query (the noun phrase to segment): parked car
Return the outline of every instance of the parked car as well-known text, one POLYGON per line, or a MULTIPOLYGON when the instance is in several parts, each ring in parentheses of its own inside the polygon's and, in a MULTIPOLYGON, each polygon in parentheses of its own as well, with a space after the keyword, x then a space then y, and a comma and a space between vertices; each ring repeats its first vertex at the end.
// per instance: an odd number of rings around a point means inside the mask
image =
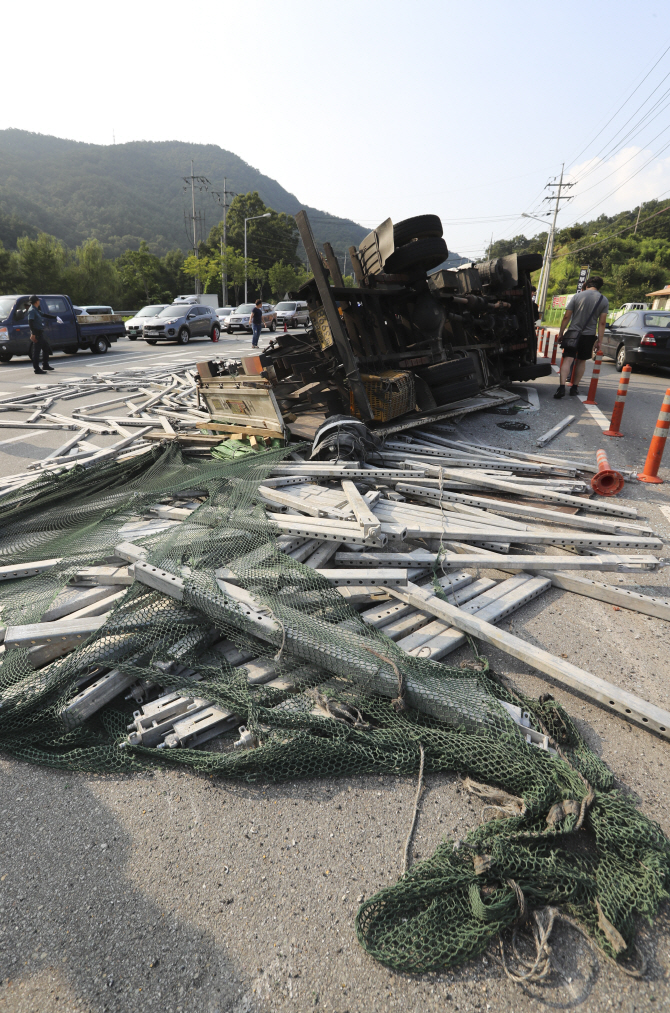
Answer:
POLYGON ((614 358, 617 371, 621 371, 625 365, 650 366, 670 366, 670 312, 658 311, 642 311, 636 310, 625 314, 606 327, 602 343, 604 355, 614 358))
MULTIPOLYGON (((88 349, 97 354, 105 354, 111 343, 125 335, 125 328, 120 316, 104 322, 80 323, 77 317, 81 315, 67 295, 42 295, 38 294, 42 309, 47 313, 54 315, 56 319, 45 318, 45 336, 53 351, 62 351, 69 354, 75 354, 81 349, 88 349)), ((9 362, 13 356, 30 355, 31 350, 30 333, 27 317, 29 295, 0 295, 0 362, 9 362)))
POLYGON ((143 326, 148 322, 148 318, 152 318, 156 316, 170 304, 158 304, 143 307, 135 316, 125 321, 126 334, 129 340, 133 341, 142 336, 143 326))
POLYGON ((148 320, 143 327, 143 338, 149 345, 154 345, 159 341, 174 341, 182 345, 188 344, 191 339, 205 337, 215 341, 219 340, 221 327, 215 311, 211 306, 187 304, 183 303, 169 305, 155 317, 148 320))
POLYGON ((77 315, 113 315, 114 313, 113 309, 109 306, 97 305, 89 305, 85 306, 80 306, 74 307, 77 312, 77 315))
POLYGON ((215 310, 219 307, 218 293, 202 293, 200 294, 185 294, 174 297, 173 304, 194 304, 207 305, 215 310))
MULTIPOLYGON (((229 318, 228 330, 230 334, 237 330, 242 330, 251 332, 251 314, 255 306, 255 303, 245 303, 236 308, 229 318)), ((277 323, 277 315, 275 309, 268 303, 262 303, 263 317, 262 326, 272 332, 276 331, 277 323)))
POLYGON ((222 330, 228 331, 229 320, 230 316, 236 311, 234 307, 227 306, 217 309, 216 312, 222 330))
POLYGON ((278 303, 275 307, 277 318, 277 325, 281 327, 286 323, 287 327, 291 327, 304 326, 306 329, 310 323, 309 313, 307 303, 302 301, 285 301, 278 303))

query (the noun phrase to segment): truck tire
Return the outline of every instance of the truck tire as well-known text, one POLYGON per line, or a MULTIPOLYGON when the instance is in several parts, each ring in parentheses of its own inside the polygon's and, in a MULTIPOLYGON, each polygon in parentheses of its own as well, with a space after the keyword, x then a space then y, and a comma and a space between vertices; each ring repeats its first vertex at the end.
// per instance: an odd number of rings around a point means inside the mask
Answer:
POLYGON ((127 339, 130 341, 135 341, 137 340, 137 336, 136 335, 132 336, 131 335, 127 335, 127 339))
POLYGON ((108 350, 108 345, 106 339, 102 336, 95 339, 91 344, 90 349, 93 354, 106 354, 108 350))
POLYGON ((79 350, 79 345, 71 345, 64 348, 64 353, 71 355, 77 354, 79 350))
POLYGON ((448 404, 478 395, 480 391, 479 383, 474 379, 471 379, 445 385, 440 387, 432 388, 432 393, 438 406, 448 404))
POLYGON ((472 359, 469 357, 447 361, 417 370, 417 375, 431 386, 441 386, 461 380, 475 373, 475 367, 472 359))
POLYGON ((13 353, 5 352, 0 352, 0 362, 6 363, 10 361, 13 357, 13 353))
POLYGON ((437 215, 427 214, 409 218, 395 224, 393 230, 395 247, 401 247, 415 239, 434 238, 443 238, 443 229, 441 220, 437 215))
POLYGON ((152 346, 154 346, 157 344, 157 340, 153 339, 146 339, 146 343, 152 346))
POLYGON ((427 271, 436 267, 448 258, 448 248, 443 238, 429 238, 417 239, 398 249, 386 260, 384 267, 385 273, 403 273, 410 270, 427 271))
POLYGON ((185 345, 189 343, 190 339, 190 333, 186 327, 182 327, 179 332, 177 338, 177 343, 180 345, 185 345))

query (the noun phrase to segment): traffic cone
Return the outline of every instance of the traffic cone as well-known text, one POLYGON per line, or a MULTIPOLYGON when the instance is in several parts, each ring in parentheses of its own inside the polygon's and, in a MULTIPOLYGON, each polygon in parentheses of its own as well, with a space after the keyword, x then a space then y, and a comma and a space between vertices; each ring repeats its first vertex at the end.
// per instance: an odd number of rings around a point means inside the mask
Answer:
POLYGON ((552 366, 556 364, 558 345, 558 331, 554 336, 554 340, 551 361, 552 366))
POLYGON ((584 403, 588 405, 597 405, 595 398, 598 382, 603 355, 602 351, 597 351, 596 355, 586 401, 584 403))
POLYGON ((620 379, 614 408, 610 422, 610 428, 602 434, 614 437, 623 437, 624 434, 620 432, 619 428, 624 409, 625 399, 632 370, 632 366, 626 365, 623 369, 620 379))
POLYGON ((661 462, 670 425, 670 389, 667 389, 664 398, 649 448, 643 471, 636 476, 639 481, 656 484, 662 484, 663 480, 657 477, 658 472, 661 462))
POLYGON ((604 450, 598 450, 596 456, 597 460, 598 470, 591 481, 591 486, 594 492, 604 496, 612 496, 617 494, 624 486, 624 478, 620 473, 610 468, 606 455, 604 450))
POLYGON ((288 328, 287 327, 287 322, 288 321, 284 320, 284 329, 283 327, 284 333, 287 333, 288 328))

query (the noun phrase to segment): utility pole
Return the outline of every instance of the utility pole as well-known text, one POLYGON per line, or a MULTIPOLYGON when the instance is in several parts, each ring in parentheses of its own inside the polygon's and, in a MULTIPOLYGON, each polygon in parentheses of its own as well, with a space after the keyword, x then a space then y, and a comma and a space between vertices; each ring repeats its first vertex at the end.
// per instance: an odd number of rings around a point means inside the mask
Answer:
POLYGON ((225 260, 227 247, 227 209, 228 205, 227 200, 228 196, 234 197, 238 195, 227 189, 227 178, 224 177, 223 192, 211 191, 223 210, 221 242, 222 274, 221 278, 222 284, 223 306, 228 305, 227 279, 227 268, 225 260))
POLYGON ((343 261, 343 269, 342 274, 344 279, 346 276, 346 265, 347 253, 346 249, 345 249, 343 261))
MULTIPOLYGON (((210 182, 205 176, 194 176, 194 163, 191 159, 191 173, 189 177, 182 177, 186 185, 183 190, 187 190, 190 183, 192 203, 192 209, 191 216, 193 231, 193 253, 197 260, 198 256, 197 225, 198 217, 195 210, 195 192, 196 186, 199 191, 208 189, 210 182)), ((197 275, 195 277, 195 294, 198 295, 200 291, 200 284, 197 275)))
POLYGON ((545 308, 552 260, 557 217, 560 207, 560 200, 571 199, 571 196, 562 196, 561 191, 565 188, 572 187, 575 183, 563 183, 564 167, 563 162, 559 183, 548 183, 545 188, 554 187, 558 188, 554 195, 544 199, 555 201, 552 223, 547 243, 541 278, 541 287, 538 293, 538 308, 543 315, 545 308))
POLYGON ((634 233, 635 235, 637 232, 638 226, 640 218, 642 204, 638 207, 638 211, 634 233))

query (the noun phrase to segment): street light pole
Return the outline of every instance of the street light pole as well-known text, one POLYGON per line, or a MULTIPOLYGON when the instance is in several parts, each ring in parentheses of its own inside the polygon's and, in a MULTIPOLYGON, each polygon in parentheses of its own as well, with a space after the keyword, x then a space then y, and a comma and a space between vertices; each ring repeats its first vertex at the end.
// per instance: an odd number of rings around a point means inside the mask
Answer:
POLYGON ((270 211, 262 215, 254 216, 244 219, 244 250, 245 272, 245 304, 248 300, 248 294, 247 289, 248 285, 247 272, 247 221, 254 220, 271 216, 270 211))

